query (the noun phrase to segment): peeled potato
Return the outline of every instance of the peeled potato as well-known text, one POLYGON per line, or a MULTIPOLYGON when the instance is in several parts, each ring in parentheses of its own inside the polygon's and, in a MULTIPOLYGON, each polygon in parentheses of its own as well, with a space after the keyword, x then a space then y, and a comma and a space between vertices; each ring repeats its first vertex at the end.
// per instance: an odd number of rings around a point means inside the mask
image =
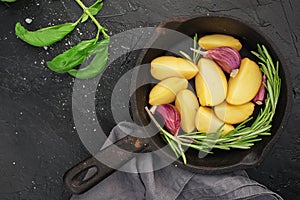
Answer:
POLYGON ((154 105, 167 104, 173 102, 175 99, 175 95, 180 91, 187 88, 188 86, 188 82, 186 79, 182 78, 175 77, 171 77, 161 81, 156 85, 154 86, 150 92, 149 97, 149 104, 154 105))
POLYGON ((151 75, 155 78, 159 80, 162 80, 171 77, 183 77, 189 80, 190 79, 194 77, 198 71, 198 70, 195 64, 188 60, 183 58, 179 58, 172 56, 160 56, 162 57, 155 58, 151 63, 151 75))
POLYGON ((205 58, 201 58, 198 63, 198 66, 199 72, 196 76, 195 81, 196 92, 199 99, 201 105, 204 106, 214 106, 221 103, 225 100, 227 92, 227 81, 224 73, 220 67, 213 61, 210 59, 205 58))
POLYGON ((220 127, 224 124, 221 134, 225 134, 234 129, 234 128, 232 125, 228 124, 226 124, 218 118, 215 115, 211 108, 202 106, 200 106, 196 114, 195 120, 195 124, 198 131, 201 132, 207 133, 212 132, 216 132, 220 127))
POLYGON ((241 62, 240 68, 238 73, 234 78, 230 77, 228 84, 228 91, 226 101, 230 104, 235 105, 239 105, 244 104, 251 101, 255 96, 257 93, 261 85, 262 81, 262 75, 261 71, 256 63, 248 58, 243 58, 241 62))
POLYGON ((242 45, 239 40, 231 36, 223 34, 211 34, 213 35, 208 35, 204 36, 199 39, 198 44, 204 49, 209 50, 214 49, 218 47, 224 46, 228 46, 233 48, 237 50, 238 52, 242 47, 242 45))
POLYGON ((255 105, 251 102, 246 103, 241 105, 232 105, 225 102, 214 107, 214 112, 217 117, 224 122, 230 124, 235 124, 240 123, 249 118, 253 113, 255 105))
POLYGON ((181 126, 182 130, 189 134, 191 132, 195 129, 195 125, 194 121, 196 113, 199 107, 199 104, 196 95, 191 91, 187 89, 183 89, 185 90, 181 90, 176 96, 175 105, 179 112, 180 112, 181 120, 181 126))

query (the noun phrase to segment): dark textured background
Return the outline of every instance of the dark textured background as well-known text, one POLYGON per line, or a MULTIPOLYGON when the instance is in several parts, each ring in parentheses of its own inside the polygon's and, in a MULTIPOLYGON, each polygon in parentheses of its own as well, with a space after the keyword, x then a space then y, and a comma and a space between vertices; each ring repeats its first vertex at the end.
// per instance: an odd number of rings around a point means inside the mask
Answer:
MULTIPOLYGON (((0 200, 29 199, 33 200, 42 199, 68 199, 70 194, 63 187, 62 176, 66 170, 89 155, 81 143, 74 127, 71 108, 71 96, 74 79, 67 75, 54 73, 47 69, 45 62, 82 39, 92 38, 96 30, 90 22, 81 26, 62 41, 46 50, 42 48, 36 48, 26 44, 16 38, 14 34, 14 25, 18 20, 28 28, 32 30, 52 24, 75 20, 82 12, 74 1, 18 0, 16 3, 8 4, 0 3, 0 150, 0 200), (24 22, 27 17, 34 21, 29 25, 24 22)), ((136 27, 154 26, 168 18, 179 16, 220 14, 234 17, 240 19, 258 29, 268 36, 281 51, 293 77, 294 106, 286 130, 266 159, 258 168, 248 170, 251 177, 278 193, 286 199, 300 199, 300 97, 299 42, 298 38, 300 31, 300 0, 191 0, 187 1, 177 0, 144 0, 111 0, 104 3, 104 9, 96 16, 102 24, 109 29, 111 35, 136 27)), ((133 66, 136 55, 136 51, 121 58, 111 66, 111 70, 116 69, 114 75, 106 76, 102 81, 97 107, 100 121, 106 124, 106 132, 113 126, 113 122, 106 121, 109 110, 109 101, 104 97, 110 93, 112 82, 120 75, 133 66)), ((86 5, 93 1, 85 0, 86 5)))

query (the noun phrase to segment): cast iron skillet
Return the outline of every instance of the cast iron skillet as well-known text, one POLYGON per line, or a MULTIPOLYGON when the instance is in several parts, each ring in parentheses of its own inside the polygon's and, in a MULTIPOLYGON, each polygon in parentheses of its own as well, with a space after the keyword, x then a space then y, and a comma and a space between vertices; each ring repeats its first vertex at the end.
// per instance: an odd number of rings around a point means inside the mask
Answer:
MULTIPOLYGON (((234 149, 229 151, 214 150, 214 154, 199 159, 196 151, 188 149, 187 154, 188 165, 184 165, 180 159, 175 161, 178 166, 197 173, 212 174, 223 173, 256 166, 260 164, 282 132, 287 121, 288 115, 291 108, 292 96, 292 91, 290 79, 287 67, 283 61, 283 58, 275 47, 265 36, 254 29, 238 20, 222 16, 204 16, 206 17, 184 18, 176 18, 159 25, 161 27, 172 29, 193 37, 195 33, 202 35, 213 33, 221 33, 231 35, 239 39, 243 45, 241 52, 242 56, 248 56, 252 58, 250 52, 252 50, 257 50, 257 43, 265 45, 274 59, 280 61, 280 69, 279 73, 282 80, 282 86, 276 114, 273 119, 271 131, 272 135, 263 137, 262 141, 258 142, 249 150, 238 150, 234 149)), ((115 171, 115 170, 98 161, 95 157, 90 157, 75 166, 66 172, 64 177, 64 181, 67 188, 74 193, 81 193, 89 189, 115 171), (79 177, 82 172, 95 166, 97 170, 91 177, 85 180, 80 180, 79 177)), ((166 145, 158 133, 154 136, 146 139, 127 136, 114 144, 132 153, 121 155, 112 147, 108 147, 97 154, 96 157, 102 157, 106 156, 112 158, 113 166, 117 169, 130 159, 134 157, 133 153, 139 152, 152 151, 160 148, 166 145)), ((150 122, 144 109, 148 101, 148 95, 153 85, 146 85, 136 90, 131 99, 131 111, 134 121, 138 124, 146 125, 150 122)), ((138 64, 150 63, 155 58, 168 53, 161 50, 155 49, 147 49, 142 51, 138 60, 138 64)), ((133 76, 133 82, 137 84, 146 79, 151 79, 150 74, 142 70, 137 70, 133 76)), ((160 37, 156 38, 158 42, 162 40, 171 39, 162 33, 160 37)), ((165 151, 166 157, 172 157, 173 155, 171 151, 165 151)), ((172 37, 170 44, 178 42, 172 37)))

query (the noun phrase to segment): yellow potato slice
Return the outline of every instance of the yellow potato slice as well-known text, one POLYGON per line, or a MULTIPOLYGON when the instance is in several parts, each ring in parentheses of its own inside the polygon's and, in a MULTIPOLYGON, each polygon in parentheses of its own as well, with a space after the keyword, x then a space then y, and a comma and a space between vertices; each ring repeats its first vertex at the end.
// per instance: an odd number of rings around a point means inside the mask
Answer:
POLYGON ((242 45, 239 40, 229 35, 221 34, 210 34, 212 35, 207 35, 200 38, 198 42, 199 45, 204 49, 209 50, 214 49, 218 47, 224 46, 228 46, 233 48, 237 50, 238 52, 242 47, 242 45))
POLYGON ((195 94, 191 91, 187 89, 183 89, 185 90, 181 90, 176 96, 175 105, 181 115, 181 127, 184 132, 189 133, 195 130, 195 125, 194 121, 196 113, 199 107, 198 99, 197 98, 195 94))
POLYGON ((243 58, 241 62, 240 68, 238 74, 233 78, 231 77, 228 82, 228 91, 226 101, 230 104, 235 105, 239 105, 244 104, 251 101, 256 95, 261 85, 262 81, 262 75, 261 71, 256 63, 248 58, 243 58))
POLYGON ((223 130, 221 133, 222 135, 225 134, 234 129, 234 128, 232 125, 228 124, 226 124, 218 118, 215 115, 212 109, 208 107, 200 106, 196 114, 195 120, 195 124, 198 131, 206 133, 215 132, 224 124, 224 125, 222 129, 223 130))
POLYGON ((227 92, 227 81, 224 73, 220 67, 213 61, 209 59, 205 58, 201 58, 198 63, 199 74, 196 75, 195 82, 196 92, 199 99, 201 105, 204 106, 213 106, 217 105, 221 103, 225 100, 227 92))
POLYGON ((162 57, 155 58, 151 63, 151 75, 155 78, 159 80, 162 80, 171 77, 180 77, 188 79, 188 80, 194 77, 198 72, 197 66, 189 60, 172 56, 160 56, 162 57))
POLYGON ((250 102, 240 105, 232 105, 225 102, 214 107, 214 112, 217 117, 224 122, 230 124, 237 124, 242 122, 247 119, 253 114, 254 108, 255 107, 254 103, 250 102))
POLYGON ((180 91, 187 88, 188 86, 188 82, 186 79, 182 78, 175 77, 171 77, 161 81, 156 85, 154 86, 150 92, 149 97, 149 104, 154 105, 167 104, 173 102, 175 99, 176 94, 180 91))

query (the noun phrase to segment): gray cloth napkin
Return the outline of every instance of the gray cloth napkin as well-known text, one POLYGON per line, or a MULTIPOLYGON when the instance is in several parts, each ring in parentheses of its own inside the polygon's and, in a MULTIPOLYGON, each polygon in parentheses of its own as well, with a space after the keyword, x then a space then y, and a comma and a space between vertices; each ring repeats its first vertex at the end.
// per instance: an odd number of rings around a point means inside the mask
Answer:
MULTIPOLYGON (((125 165, 134 168, 137 173, 129 173, 117 171, 107 178, 83 194, 79 195, 73 195, 70 200, 201 200, 236 200, 240 199, 251 200, 283 200, 279 195, 269 190, 264 186, 250 179, 245 171, 238 171, 226 174, 218 175, 205 175, 193 173, 174 166, 170 165, 162 169, 147 173, 138 173, 140 169, 145 167, 151 168, 153 163, 153 159, 151 155, 146 154, 133 159, 125 165)), ((107 146, 113 142, 124 137, 138 127, 134 124, 126 122, 121 122, 112 130, 108 140, 103 147, 107 146)))

